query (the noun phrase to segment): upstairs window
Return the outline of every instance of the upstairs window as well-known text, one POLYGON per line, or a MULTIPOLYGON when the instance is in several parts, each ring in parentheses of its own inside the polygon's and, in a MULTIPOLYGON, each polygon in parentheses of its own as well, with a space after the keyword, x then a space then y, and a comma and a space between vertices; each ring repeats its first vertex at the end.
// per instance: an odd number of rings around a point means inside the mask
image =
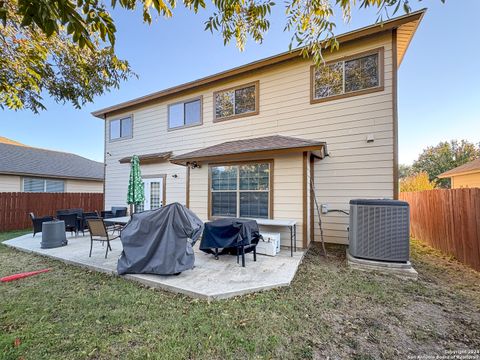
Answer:
POLYGON ((131 138, 133 133, 133 124, 132 117, 125 117, 125 118, 113 120, 110 120, 110 140, 113 140, 127 138, 131 138))
POLYGON ((214 116, 217 121, 225 120, 240 117, 254 115, 258 114, 258 82, 256 82, 229 89, 220 91, 214 93, 214 98, 215 112, 214 116))
POLYGON ((202 123, 202 98, 198 98, 173 104, 168 105, 168 125, 169 129, 173 129, 192 126, 197 125, 202 123))
POLYGON ((379 49, 365 54, 326 64, 319 67, 312 66, 312 103, 356 95, 364 94, 370 92, 379 91, 383 90, 383 79, 381 75, 383 71, 383 49, 379 49))
POLYGON ((64 180, 57 180, 37 178, 23 178, 23 192, 46 192, 50 193, 55 192, 64 192, 64 180))

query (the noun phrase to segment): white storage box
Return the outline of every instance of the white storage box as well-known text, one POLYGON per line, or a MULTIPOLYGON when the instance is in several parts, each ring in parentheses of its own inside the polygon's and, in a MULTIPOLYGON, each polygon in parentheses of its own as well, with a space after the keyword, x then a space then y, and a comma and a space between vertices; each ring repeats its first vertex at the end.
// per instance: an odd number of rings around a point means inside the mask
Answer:
POLYGON ((260 240, 256 248, 257 253, 266 255, 270 256, 274 256, 280 252, 280 233, 272 233, 260 232, 264 240, 260 240))

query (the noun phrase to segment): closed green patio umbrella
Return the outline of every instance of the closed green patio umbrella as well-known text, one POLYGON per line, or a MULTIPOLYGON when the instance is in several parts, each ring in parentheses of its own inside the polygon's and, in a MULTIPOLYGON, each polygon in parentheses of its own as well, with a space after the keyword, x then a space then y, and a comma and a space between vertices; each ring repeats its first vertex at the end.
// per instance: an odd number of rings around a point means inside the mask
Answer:
POLYGON ((131 214, 133 209, 132 209, 134 205, 139 205, 143 203, 145 199, 144 192, 144 186, 141 175, 140 166, 140 162, 138 156, 133 155, 131 161, 131 166, 129 180, 127 198, 127 202, 130 206, 130 210, 131 214))

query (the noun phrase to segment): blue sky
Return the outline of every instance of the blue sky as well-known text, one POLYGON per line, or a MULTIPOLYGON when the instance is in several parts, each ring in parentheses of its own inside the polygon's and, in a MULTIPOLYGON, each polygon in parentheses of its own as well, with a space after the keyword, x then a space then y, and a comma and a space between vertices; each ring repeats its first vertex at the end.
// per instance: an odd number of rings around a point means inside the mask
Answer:
MULTIPOLYGON (((272 15, 271 28, 265 37, 263 44, 248 43, 245 51, 240 53, 233 44, 224 47, 220 35, 203 31, 205 21, 210 13, 202 10, 197 16, 179 7, 171 20, 158 19, 150 26, 143 24, 141 14, 117 9, 113 13, 118 29, 116 50, 119 57, 128 60, 139 77, 122 84, 120 88, 97 98, 93 104, 88 104, 79 111, 68 104, 57 104, 45 98, 48 110, 36 115, 28 111, 0 111, 0 136, 5 136, 32 146, 54 149, 76 153, 95 160, 103 161, 103 121, 91 116, 91 111, 237 66, 287 50, 290 39, 289 34, 282 32, 285 22, 283 5, 279 1, 272 15)), ((399 70, 399 158, 401 163, 411 163, 425 147, 446 140, 455 139, 467 139, 476 143, 480 142, 480 72, 476 67, 480 54, 480 45, 476 32, 480 4, 479 0, 448 1, 443 5, 440 0, 419 1, 413 0, 409 2, 415 10, 425 6, 429 9, 415 37, 399 70)), ((344 24, 338 15, 337 34, 376 22, 376 15, 374 11, 359 10, 354 12, 352 22, 344 24)))

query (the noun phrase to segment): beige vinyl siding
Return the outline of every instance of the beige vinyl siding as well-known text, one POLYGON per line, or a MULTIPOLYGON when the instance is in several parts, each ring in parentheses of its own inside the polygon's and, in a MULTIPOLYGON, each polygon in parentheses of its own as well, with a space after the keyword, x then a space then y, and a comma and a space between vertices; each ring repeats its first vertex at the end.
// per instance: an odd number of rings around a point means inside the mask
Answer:
MULTIPOLYGON (((392 62, 392 40, 390 32, 351 44, 343 45, 340 52, 325 54, 327 61, 378 48, 384 47, 384 91, 313 104, 310 104, 310 61, 299 59, 256 71, 233 81, 224 81, 209 87, 135 110, 133 114, 133 138, 114 142, 106 142, 107 162, 106 206, 124 204, 129 165, 117 163, 120 158, 134 154, 145 154, 172 150, 175 155, 227 141, 278 134, 316 140, 326 141, 330 156, 322 160, 315 161, 315 180, 318 202, 333 208, 348 210, 348 201, 353 198, 393 198, 393 143, 392 62), (259 80, 259 115, 213 123, 213 91, 248 83, 259 80), (167 131, 167 107, 170 103, 192 98, 203 95, 203 125, 174 131, 167 131), (366 143, 367 134, 372 134, 376 140, 372 143, 366 143)), ((296 174, 288 181, 282 176, 274 193, 279 200, 275 205, 275 218, 289 218, 297 216, 297 211, 301 211, 302 177, 296 174), (299 192, 300 197, 292 196, 292 191, 299 192)), ((202 209, 208 205, 203 203, 208 195, 208 176, 204 174, 209 168, 203 164, 201 169, 191 170, 190 205, 204 219, 206 215, 202 209)), ((152 165, 158 173, 178 173, 178 179, 167 176, 167 203, 176 200, 184 203, 185 191, 185 167, 167 164, 152 165)), ((347 243, 348 217, 339 213, 332 213, 323 217, 326 242, 347 243)), ((315 241, 319 240, 319 226, 315 226, 315 241)), ((298 230, 299 240, 303 231, 299 226, 298 230)), ((147 166, 142 165, 142 171, 147 171, 147 166)), ((133 112, 129 111, 114 118, 133 112)), ((299 167, 303 166, 300 158, 299 167)))
MULTIPOLYGON (((107 174, 105 190, 105 204, 107 209, 113 206, 121 206, 126 205, 126 201, 130 168, 130 164, 121 164, 117 161, 125 156, 129 156, 133 154, 140 154, 140 152, 130 153, 122 151, 121 155, 113 157, 107 157, 106 161, 107 167, 107 174)), ((156 175, 161 176, 166 174, 166 203, 178 202, 182 204, 186 204, 186 168, 181 166, 171 164, 165 161, 164 163, 156 164, 141 165, 141 170, 142 176, 152 177, 156 175)))
POLYGON ((20 176, 10 175, 0 175, 0 192, 20 192, 21 190, 21 178, 20 176))
POLYGON ((74 180, 73 180, 65 180, 65 192, 86 193, 103 193, 103 182, 101 181, 74 180))
POLYGON ((480 172, 479 172, 474 173, 461 175, 458 175, 451 177, 451 188, 455 189, 456 188, 472 188, 479 187, 480 189, 480 172))
MULTIPOLYGON (((70 179, 66 180, 62 179, 57 179, 63 181, 64 181, 64 192, 82 192, 103 193, 103 182, 101 181, 74 180, 70 179)), ((23 176, 7 175, 0 175, 0 192, 19 192, 23 191, 23 184, 22 186, 23 176)), ((43 177, 39 177, 39 178, 43 179, 43 177)))

